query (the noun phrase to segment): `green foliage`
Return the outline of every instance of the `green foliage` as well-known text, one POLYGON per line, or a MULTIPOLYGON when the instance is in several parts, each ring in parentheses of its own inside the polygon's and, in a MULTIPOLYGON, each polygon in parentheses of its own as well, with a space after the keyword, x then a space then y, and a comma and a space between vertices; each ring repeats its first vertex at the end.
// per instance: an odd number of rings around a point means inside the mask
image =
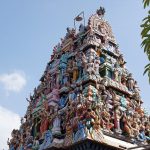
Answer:
MULTIPOLYGON (((141 45, 144 49, 144 51, 147 55, 149 62, 150 60, 150 11, 149 9, 148 14, 143 20, 143 22, 141 26, 142 29, 141 34, 143 40, 141 44, 141 45)), ((149 84, 150 82, 150 62, 149 64, 145 66, 145 69, 144 74, 146 74, 147 72, 149 79, 149 84)), ((143 0, 143 2, 144 8, 148 8, 150 4, 150 0, 143 0)))
POLYGON ((144 8, 148 7, 150 3, 150 0, 143 0, 144 8))

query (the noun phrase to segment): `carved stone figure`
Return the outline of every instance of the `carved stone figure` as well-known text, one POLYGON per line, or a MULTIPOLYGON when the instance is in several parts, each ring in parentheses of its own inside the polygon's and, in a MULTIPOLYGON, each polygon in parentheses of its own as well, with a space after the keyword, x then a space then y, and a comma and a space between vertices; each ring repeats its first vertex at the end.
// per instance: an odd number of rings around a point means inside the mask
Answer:
POLYGON ((52 133, 53 135, 57 135, 61 134, 60 123, 61 121, 59 117, 57 115, 55 119, 54 117, 53 124, 52 133))
POLYGON ((44 141, 43 142, 40 146, 39 150, 42 150, 48 148, 48 145, 49 147, 52 142, 53 138, 52 134, 50 130, 47 130, 45 133, 44 137, 44 141))
POLYGON ((124 60, 123 55, 121 54, 118 59, 118 61, 121 67, 124 68, 126 63, 124 60))
POLYGON ((41 113, 41 120, 40 131, 42 135, 43 135, 46 130, 48 129, 49 123, 47 116, 47 115, 43 110, 41 113))
POLYGON ((127 85, 130 91, 133 91, 134 89, 134 87, 135 83, 131 73, 128 75, 127 81, 127 85))

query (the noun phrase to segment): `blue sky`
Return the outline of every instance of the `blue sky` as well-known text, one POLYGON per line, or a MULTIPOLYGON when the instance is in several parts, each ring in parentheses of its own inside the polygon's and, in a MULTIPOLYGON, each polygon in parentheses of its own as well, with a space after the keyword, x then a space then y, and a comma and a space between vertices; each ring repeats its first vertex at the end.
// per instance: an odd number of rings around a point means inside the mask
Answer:
POLYGON ((53 47, 60 41, 60 38, 64 36, 66 32, 66 27, 73 27, 73 18, 83 10, 85 13, 86 23, 91 14, 95 13, 99 6, 104 6, 106 10, 106 15, 105 17, 109 22, 112 27, 113 32, 124 56, 127 62, 127 68, 133 73, 134 77, 138 82, 138 84, 141 89, 142 98, 145 103, 144 105, 150 112, 150 93, 149 95, 150 87, 147 76, 143 76, 144 68, 148 61, 140 45, 141 41, 140 32, 141 31, 140 26, 142 18, 146 15, 146 10, 144 10, 141 1, 133 0, 123 0, 125 1, 117 0, 75 0, 77 1, 69 0, 0 0, 0 106, 5 109, 21 116, 25 114, 27 103, 25 98, 29 96, 30 92, 32 92, 35 86, 39 85, 39 80, 44 70, 52 52, 53 47), (13 78, 18 79, 15 83, 15 88, 11 83, 13 78))

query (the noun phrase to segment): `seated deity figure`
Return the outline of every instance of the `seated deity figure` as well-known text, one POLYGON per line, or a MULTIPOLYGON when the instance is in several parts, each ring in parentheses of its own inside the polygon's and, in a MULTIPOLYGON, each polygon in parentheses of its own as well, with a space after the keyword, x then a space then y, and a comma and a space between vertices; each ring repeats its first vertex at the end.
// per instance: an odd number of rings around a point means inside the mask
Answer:
POLYGON ((139 133, 140 126, 139 126, 138 122, 133 121, 131 125, 132 126, 133 134, 136 138, 138 137, 139 133))
POLYGON ((138 140, 139 140, 146 143, 147 141, 150 142, 150 136, 146 136, 145 133, 145 127, 143 126, 142 125, 139 131, 139 133, 138 140))

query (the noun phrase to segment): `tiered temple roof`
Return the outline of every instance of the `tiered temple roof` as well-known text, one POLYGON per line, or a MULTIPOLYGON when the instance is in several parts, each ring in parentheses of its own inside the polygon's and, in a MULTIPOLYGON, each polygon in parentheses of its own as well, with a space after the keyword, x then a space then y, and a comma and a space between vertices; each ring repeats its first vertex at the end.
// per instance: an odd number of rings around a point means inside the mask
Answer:
POLYGON ((105 147, 107 149, 125 149, 133 147, 143 146, 150 144, 150 118, 148 114, 147 115, 142 107, 143 102, 140 95, 140 90, 135 80, 132 75, 126 67, 126 62, 120 51, 113 34, 111 27, 108 22, 104 19, 105 9, 100 7, 95 14, 90 17, 87 25, 85 26, 81 24, 78 31, 73 28, 67 28, 66 36, 54 47, 53 52, 42 77, 41 77, 39 86, 34 89, 34 94, 29 96, 29 105, 26 114, 22 119, 20 129, 12 131, 12 139, 8 143, 10 150, 27 149, 39 150, 50 149, 54 150, 55 148, 62 149, 89 149, 93 150, 105 147), (92 141, 96 143, 92 148, 92 141), (83 143, 87 141, 87 145, 83 143))

